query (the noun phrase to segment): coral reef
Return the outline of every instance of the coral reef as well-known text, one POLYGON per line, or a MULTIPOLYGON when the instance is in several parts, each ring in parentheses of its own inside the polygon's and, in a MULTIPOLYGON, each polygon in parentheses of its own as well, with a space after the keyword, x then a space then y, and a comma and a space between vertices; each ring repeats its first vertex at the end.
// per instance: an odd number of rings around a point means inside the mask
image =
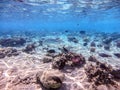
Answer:
POLYGON ((83 46, 87 46, 89 44, 87 43, 83 43, 83 46))
POLYGON ((84 37, 83 40, 84 42, 88 43, 90 41, 89 37, 84 37))
POLYGON ((42 35, 41 32, 34 34, 31 32, 18 33, 17 35, 3 35, 1 34, 0 41, 1 42, 0 47, 0 90, 5 90, 3 89, 10 90, 120 90, 120 59, 119 61, 120 56, 119 51, 120 51, 119 44, 119 34, 93 33, 87 32, 83 30, 84 31, 76 32, 76 30, 73 34, 73 32, 67 31, 61 33, 53 32, 49 32, 52 34, 47 34, 45 31, 42 35), (19 38, 8 38, 11 37, 20 37, 18 36, 23 37, 28 39, 24 39, 24 43, 20 43, 23 41, 18 39, 21 39, 19 38), (68 40, 69 36, 71 40, 68 40), (18 44, 17 39, 19 42, 18 44), (10 47, 7 46, 12 46, 10 47), (15 46, 14 48, 12 47, 15 46))
POLYGON ((120 40, 116 41, 116 45, 119 49, 120 47, 120 40))
POLYGON ((69 36, 68 37, 68 41, 76 43, 78 43, 78 41, 75 37, 69 36))
POLYGON ((46 52, 50 53, 55 53, 55 50, 53 49, 51 49, 46 52))
POLYGON ((52 63, 53 68, 63 69, 64 67, 64 66, 68 65, 73 66, 83 66, 81 65, 85 64, 85 59, 81 54, 77 54, 69 52, 70 53, 63 53, 58 55, 54 58, 53 65, 52 63))
POLYGON ((64 47, 58 49, 61 50, 62 53, 68 53, 70 50, 67 48, 63 46, 64 47))
POLYGON ((95 62, 97 62, 97 58, 96 60, 95 56, 90 56, 88 59, 88 61, 95 62))
POLYGON ((90 45, 92 47, 96 47, 96 46, 95 42, 91 42, 90 45))
POLYGON ((81 34, 86 34, 86 31, 82 30, 78 32, 81 34))
MULTIPOLYGON (((119 74, 120 76, 120 70, 115 70, 112 68, 113 67, 104 63, 102 63, 97 60, 93 57, 91 57, 90 56, 89 61, 93 61, 94 58, 96 64, 89 64, 85 69, 88 79, 88 81, 92 83, 93 88, 97 88, 94 90, 102 90, 100 89, 98 88, 105 88, 106 87, 107 88, 110 86, 117 89, 114 90, 119 90, 120 89, 118 83, 116 83, 116 79, 119 80, 120 80, 119 74), (100 87, 102 86, 100 85, 106 86, 104 87, 100 87)), ((103 90, 105 89, 101 89, 103 90)))
POLYGON ((99 56, 104 57, 111 57, 111 55, 104 53, 99 53, 99 56))
POLYGON ((34 50, 35 50, 35 45, 34 44, 30 44, 26 46, 25 49, 22 50, 23 52, 30 53, 34 50))
POLYGON ((114 79, 120 79, 120 69, 115 69, 117 70, 114 70, 110 73, 112 74, 114 79))
POLYGON ((53 62, 52 64, 52 68, 63 69, 64 68, 66 64, 66 60, 65 59, 60 57, 56 57, 53 62))
POLYGON ((106 50, 110 50, 110 45, 104 45, 104 49, 106 50))
POLYGON ((96 48, 95 47, 91 47, 90 50, 90 52, 95 52, 96 48))
POLYGON ((10 57, 13 56, 19 55, 19 54, 16 49, 8 47, 6 48, 0 48, 0 58, 4 58, 6 56, 10 57))
POLYGON ((8 39, 3 38, 5 39, 0 39, 0 45, 4 46, 5 47, 11 47, 24 45, 26 42, 27 41, 23 38, 6 38, 8 39))
POLYGON ((108 84, 112 84, 113 86, 114 82, 115 81, 113 81, 110 73, 111 71, 112 70, 104 65, 106 64, 101 64, 100 62, 100 64, 96 66, 90 65, 88 68, 87 66, 86 73, 88 77, 88 79, 90 82, 94 82, 96 84, 94 85, 108 84))
POLYGON ((105 44, 109 44, 114 40, 112 38, 107 38, 103 40, 103 43, 105 44))
POLYGON ((114 54, 116 57, 120 58, 120 53, 114 53, 114 54))

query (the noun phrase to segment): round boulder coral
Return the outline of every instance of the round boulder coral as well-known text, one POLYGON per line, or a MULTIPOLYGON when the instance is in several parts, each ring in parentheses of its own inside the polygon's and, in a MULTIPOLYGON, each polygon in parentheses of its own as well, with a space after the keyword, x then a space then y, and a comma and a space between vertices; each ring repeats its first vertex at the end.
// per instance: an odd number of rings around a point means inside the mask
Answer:
POLYGON ((42 82, 43 87, 47 88, 45 89, 50 89, 54 90, 59 89, 62 85, 62 83, 64 79, 64 74, 58 70, 55 70, 52 69, 44 71, 41 77, 39 77, 41 84, 42 82))

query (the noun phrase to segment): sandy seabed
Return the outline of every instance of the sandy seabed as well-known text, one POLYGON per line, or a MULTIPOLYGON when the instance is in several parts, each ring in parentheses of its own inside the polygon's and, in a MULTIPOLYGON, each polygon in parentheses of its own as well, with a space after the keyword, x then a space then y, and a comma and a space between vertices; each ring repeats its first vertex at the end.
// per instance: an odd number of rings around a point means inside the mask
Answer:
MULTIPOLYGON (((56 55, 63 52, 62 48, 64 47, 71 52, 77 53, 78 54, 82 54, 85 58, 87 64, 92 62, 87 59, 91 56, 95 56, 98 61, 111 65, 114 68, 120 68, 120 58, 115 56, 114 54, 116 53, 120 53, 120 49, 117 45, 117 41, 119 41, 120 37, 117 37, 118 34, 115 33, 117 38, 107 42, 108 37, 112 37, 113 34, 105 34, 101 33, 91 34, 83 32, 75 34, 67 32, 64 34, 57 34, 59 33, 53 35, 39 36, 33 37, 35 38, 30 38, 23 46, 19 47, 15 47, 9 46, 10 47, 15 48, 19 54, 18 55, 4 56, 6 57, 0 59, 0 90, 44 90, 41 85, 37 83, 36 77, 37 73, 41 73, 41 76, 43 72, 52 68, 52 61, 46 62, 43 61, 47 54, 50 53, 49 50, 55 50, 54 56, 55 55, 56 55), (36 46, 34 50, 30 50, 29 54, 26 50, 23 51, 24 47, 25 49, 28 44, 33 44, 34 42, 36 46), (110 49, 106 51, 107 48, 103 47, 106 45, 109 45, 110 49), (96 50, 91 51, 91 48, 93 48, 96 50), (91 45, 92 41, 93 43, 94 41, 95 45, 93 44, 91 45), (103 40, 107 40, 104 43, 103 40), (98 45, 103 45, 101 46, 96 46, 98 45), (41 43, 42 40, 42 45, 40 45, 41 43), (104 56, 107 55, 109 56, 104 56)), ((95 89, 92 88, 92 82, 88 82, 88 78, 86 72, 84 68, 86 65, 85 63, 85 66, 72 68, 73 67, 65 68, 62 72, 66 75, 61 88, 59 89, 62 90, 120 90, 120 88, 116 89, 111 87, 109 89, 105 86, 99 85, 102 87, 95 89)), ((5 49, 7 48, 1 45, 1 49, 5 49)), ((118 82, 117 81, 119 87, 120 85, 119 80, 118 82)), ((25 39, 28 36, 24 36, 25 39)))

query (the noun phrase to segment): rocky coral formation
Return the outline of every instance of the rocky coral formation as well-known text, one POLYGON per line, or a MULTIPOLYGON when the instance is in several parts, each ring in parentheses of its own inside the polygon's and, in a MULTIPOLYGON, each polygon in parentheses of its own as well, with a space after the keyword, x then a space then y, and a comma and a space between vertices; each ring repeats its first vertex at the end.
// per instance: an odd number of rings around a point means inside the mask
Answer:
POLYGON ((64 77, 65 77, 63 73, 58 70, 51 69, 44 71, 41 77, 41 74, 39 78, 39 74, 37 77, 38 81, 40 81, 42 83, 43 87, 44 87, 49 90, 55 90, 59 89, 62 85, 62 83, 64 79, 64 77))
MULTIPOLYGON (((115 33, 112 38, 111 34, 100 33, 94 34, 93 34, 82 31, 76 33, 76 31, 73 33, 66 31, 67 33, 63 35, 54 33, 55 36, 47 34, 43 34, 43 38, 40 34, 41 32, 35 35, 33 33, 29 34, 29 33, 25 36, 23 36, 27 38, 29 44, 22 50, 26 53, 21 52, 22 47, 8 48, 1 48, 0 51, 0 90, 5 90, 3 89, 10 90, 52 90, 56 89, 61 90, 120 90, 120 63, 119 57, 120 59, 119 49, 120 45, 119 40, 119 34, 116 38, 115 33), (73 37, 71 41, 66 40, 67 36, 73 37), (110 64, 114 66, 114 68, 108 65, 109 64, 110 64), (97 58, 101 59, 98 62, 97 58), (65 78, 64 81, 61 77, 65 78), (106 63, 100 63, 102 62, 108 62, 106 63), (82 54, 77 54, 77 53, 81 53, 82 54), (18 55, 17 57, 14 55, 18 55), (86 66, 85 68, 84 70, 84 66, 86 66), (10 58, 8 57, 13 56, 10 58), (35 36, 38 35, 37 37, 35 36), (28 53, 30 54, 25 54, 28 53), (65 39, 64 38, 65 35, 65 39)), ((20 46, 25 44, 17 44, 8 39, 8 42, 6 39, 8 45, 2 44, 1 45, 0 43, 1 47, 12 46, 20 46)), ((0 38, 6 38, 6 36, 2 36, 2 33, 0 38)), ((13 36, 11 35, 11 37, 15 37, 13 36)))
POLYGON ((30 53, 34 50, 35 50, 35 45, 33 44, 29 44, 25 47, 26 48, 22 50, 23 52, 30 53))
POLYGON ((0 45, 6 47, 11 47, 24 45, 26 42, 27 41, 23 38, 3 38, 5 39, 0 39, 0 45))
POLYGON ((120 69, 115 69, 117 70, 112 70, 111 74, 113 75, 113 78, 118 80, 119 78, 120 80, 120 69))
POLYGON ((86 34, 86 31, 82 30, 78 32, 83 35, 86 34))
POLYGON ((54 53, 57 52, 53 49, 51 49, 46 52, 50 53, 54 53))
POLYGON ((2 51, 1 49, 0 52, 0 58, 4 58, 5 56, 5 55, 2 51))
POLYGON ((94 85, 108 84, 114 84, 114 81, 113 83, 112 78, 110 74, 111 70, 110 68, 109 70, 109 68, 104 65, 106 64, 101 64, 97 66, 90 65, 86 70, 86 74, 88 75, 88 79, 90 82, 94 82, 96 84, 94 85), (94 79, 95 79, 95 80, 94 81, 94 79))
POLYGON ((113 57, 111 55, 104 53, 99 53, 99 56, 104 57, 113 57))
POLYGON ((68 53, 70 50, 67 48, 63 46, 64 47, 60 48, 57 49, 61 50, 62 53, 68 53))
POLYGON ((83 46, 87 46, 89 44, 87 43, 83 43, 83 46))
POLYGON ((68 37, 68 41, 71 42, 78 43, 78 41, 75 37, 69 36, 68 37))
POLYGON ((116 41, 116 45, 119 49, 120 47, 120 40, 116 41))
POLYGON ((60 57, 56 57, 53 62, 52 64, 52 68, 63 69, 64 68, 66 64, 66 60, 65 59, 60 57))
POLYGON ((77 54, 69 52, 70 53, 63 53, 58 55, 54 58, 53 65, 52 63, 53 68, 63 69, 64 67, 64 66, 68 65, 73 66, 83 66, 81 65, 85 64, 85 59, 81 54, 77 54))
MULTIPOLYGON (((114 70, 111 66, 104 63, 100 63, 99 61, 95 60, 96 64, 92 64, 88 65, 85 69, 88 79, 88 81, 92 83, 94 85, 92 85, 94 89, 91 90, 102 90, 98 88, 105 88, 106 87, 108 89, 101 89, 104 90, 109 90, 108 87, 111 86, 111 88, 115 88, 115 90, 119 90, 120 89, 117 83, 116 84, 116 79, 119 80, 120 80, 119 74, 120 76, 120 71, 118 70, 114 70), (105 86, 105 87, 101 87, 101 85, 105 86)), ((92 58, 91 56, 90 59, 92 58)), ((109 89, 112 90, 114 89, 109 89)))
POLYGON ((103 43, 107 45, 111 43, 113 40, 111 37, 109 38, 107 38, 103 40, 103 43))
POLYGON ((90 38, 89 37, 85 37, 84 36, 83 41, 87 43, 90 42, 90 38))
POLYGON ((8 47, 9 48, 0 48, 0 58, 4 58, 6 56, 10 57, 13 56, 19 55, 19 54, 16 49, 8 47))
POLYGON ((92 47, 96 47, 96 45, 94 41, 90 43, 91 48, 92 47))
POLYGON ((120 58, 120 53, 114 53, 114 54, 116 57, 120 58))
POLYGON ((110 45, 104 45, 104 49, 106 50, 110 50, 110 45))
POLYGON ((90 50, 90 52, 95 52, 96 48, 95 47, 91 47, 90 50))
POLYGON ((96 60, 95 56, 90 56, 88 59, 88 61, 95 62, 97 62, 97 58, 96 60))

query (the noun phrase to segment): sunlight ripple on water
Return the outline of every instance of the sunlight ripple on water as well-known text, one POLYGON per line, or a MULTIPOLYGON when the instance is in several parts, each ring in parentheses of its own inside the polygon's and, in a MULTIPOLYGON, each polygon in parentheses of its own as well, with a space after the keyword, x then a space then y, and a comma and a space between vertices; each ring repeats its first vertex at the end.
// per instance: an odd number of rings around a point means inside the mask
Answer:
POLYGON ((73 23, 68 21, 73 21, 77 22, 79 21, 83 23, 88 23, 92 21, 94 23, 93 21, 99 21, 104 20, 108 23, 109 21, 107 20, 112 20, 110 23, 118 22, 119 24, 120 14, 120 0, 0 0, 0 20, 5 22, 7 20, 15 20, 14 23, 17 20, 21 21, 22 20, 26 20, 26 22, 29 20, 31 20, 31 24, 33 21, 36 22, 44 21, 46 22, 50 20, 55 23, 55 20, 58 21, 64 22, 67 21, 70 23, 73 23))

